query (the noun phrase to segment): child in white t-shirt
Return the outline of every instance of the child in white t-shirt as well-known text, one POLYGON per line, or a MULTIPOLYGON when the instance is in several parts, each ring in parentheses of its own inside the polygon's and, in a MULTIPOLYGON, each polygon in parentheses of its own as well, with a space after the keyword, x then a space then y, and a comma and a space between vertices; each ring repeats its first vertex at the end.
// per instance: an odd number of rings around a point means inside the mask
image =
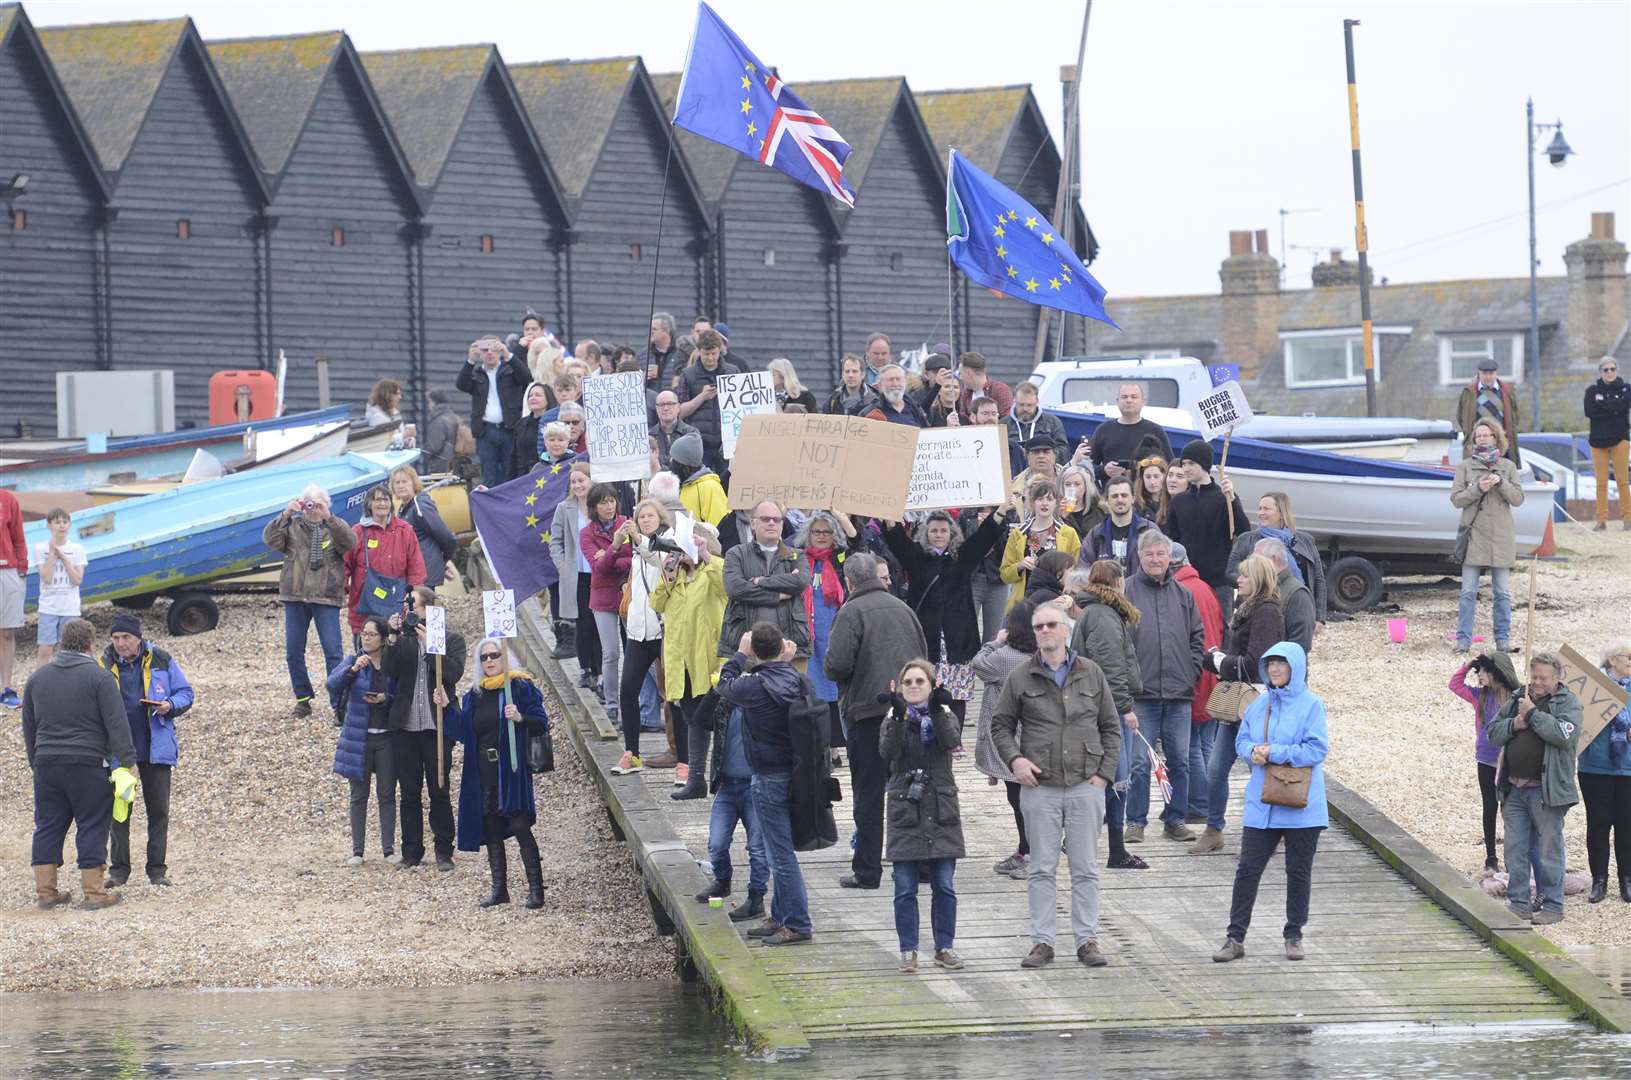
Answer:
POLYGON ((35 544, 32 560, 39 569, 38 634, 37 662, 42 666, 50 661, 65 622, 81 616, 80 586, 87 563, 87 557, 82 546, 69 541, 70 515, 65 509, 53 508, 46 514, 51 539, 35 544))

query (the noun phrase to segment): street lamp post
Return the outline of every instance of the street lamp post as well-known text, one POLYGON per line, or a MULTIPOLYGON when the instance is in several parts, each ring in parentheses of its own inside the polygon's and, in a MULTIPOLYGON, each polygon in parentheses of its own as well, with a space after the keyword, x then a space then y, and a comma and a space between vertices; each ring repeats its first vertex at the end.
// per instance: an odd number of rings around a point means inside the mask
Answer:
POLYGON ((1530 317, 1526 348, 1525 377, 1531 381, 1531 426, 1535 431, 1541 428, 1541 363, 1538 332, 1537 253, 1534 158, 1536 135, 1550 129, 1554 134, 1545 151, 1553 167, 1562 167, 1573 152, 1563 137, 1561 120, 1550 124, 1535 124, 1532 96, 1526 100, 1526 155, 1528 178, 1529 255, 1529 297, 1530 317))

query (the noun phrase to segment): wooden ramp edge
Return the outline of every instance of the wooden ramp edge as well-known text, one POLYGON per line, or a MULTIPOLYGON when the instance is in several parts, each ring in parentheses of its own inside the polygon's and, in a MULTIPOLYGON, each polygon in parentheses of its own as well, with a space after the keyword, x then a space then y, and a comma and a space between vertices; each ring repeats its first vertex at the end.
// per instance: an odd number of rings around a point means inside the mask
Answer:
POLYGON ((1631 1034, 1631 1000, 1619 994, 1614 987, 1571 958, 1500 901, 1492 897, 1429 850, 1367 800, 1327 775, 1325 779, 1328 806, 1332 816, 1343 824, 1352 835, 1444 909, 1604 1031, 1631 1034))

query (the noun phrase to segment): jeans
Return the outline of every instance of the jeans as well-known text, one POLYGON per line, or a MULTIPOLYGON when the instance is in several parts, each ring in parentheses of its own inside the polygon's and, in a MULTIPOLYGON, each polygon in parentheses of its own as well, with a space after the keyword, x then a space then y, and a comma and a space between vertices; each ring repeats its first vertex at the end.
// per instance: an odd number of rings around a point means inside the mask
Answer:
POLYGON ((1076 947, 1095 939, 1099 914, 1098 836, 1105 815, 1105 789, 1087 781, 1068 787, 1046 786, 1021 789, 1021 804, 1031 845, 1028 896, 1033 944, 1055 945, 1057 898, 1056 872, 1063 841, 1070 864, 1072 901, 1071 920, 1076 947))
POLYGON ((973 597, 979 617, 982 643, 990 643, 1004 626, 1005 607, 1010 587, 987 569, 974 573, 971 580, 973 597))
POLYGON ((1563 827, 1567 807, 1548 807, 1542 801, 1541 787, 1510 787, 1502 802, 1506 862, 1509 876, 1508 905, 1526 916, 1530 911, 1531 887, 1531 855, 1543 910, 1559 913, 1563 911, 1563 889, 1565 862, 1563 827))
POLYGON ((927 878, 932 892, 930 917, 934 946, 937 951, 952 948, 955 938, 957 907, 957 898, 953 882, 956 860, 950 856, 922 861, 896 861, 893 866, 895 924, 901 953, 917 952, 919 943, 919 922, 918 891, 920 880, 927 878))
MULTIPOLYGON (((1459 647, 1470 646, 1476 619, 1478 588, 1481 574, 1485 568, 1465 564, 1462 568, 1462 577, 1455 644, 1459 647)), ((1511 602, 1509 588, 1510 568, 1488 567, 1493 593, 1493 628, 1497 646, 1508 644, 1511 639, 1511 602)))
POLYGON ((1116 784, 1106 789, 1106 818, 1107 828, 1113 839, 1112 854, 1116 851, 1125 826, 1128 793, 1134 758, 1146 756, 1142 744, 1135 739, 1124 718, 1121 723, 1121 750, 1118 758, 1116 772, 1116 784))
POLYGON ((294 695, 297 701, 312 699, 314 693, 306 665, 306 650, 309 624, 315 623, 324 658, 325 668, 323 680, 341 663, 343 656, 339 620, 339 606, 298 602, 285 602, 286 659, 294 695))
MULTIPOLYGON (((647 642, 630 638, 626 643, 626 655, 616 689, 617 696, 611 699, 619 704, 622 730, 625 750, 639 754, 642 723, 641 699, 644 687, 653 666, 661 656, 663 644, 661 637, 647 642)), ((613 613, 596 613, 597 626, 604 615, 608 616, 615 634, 617 615, 613 613)), ((610 670, 610 674, 616 674, 617 670, 615 664, 610 670)))
MULTIPOLYGON (((398 731, 390 735, 396 779, 400 786, 400 802, 399 813, 402 843, 401 851, 405 864, 419 864, 425 855, 422 792, 429 789, 429 817, 437 859, 451 859, 454 848, 454 819, 448 786, 439 786, 436 756, 436 732, 432 730, 414 732, 398 731)), ((452 775, 452 740, 444 736, 443 751, 445 774, 450 786, 452 775)))
POLYGON ((771 907, 771 918, 777 925, 801 934, 810 934, 813 929, 809 914, 807 895, 801 869, 793 846, 790 816, 791 775, 787 773, 754 774, 751 783, 752 796, 775 886, 771 907))
MULTIPOLYGON (((137 763, 143 807, 147 817, 146 873, 151 878, 163 875, 167 868, 166 859, 172 772, 172 765, 137 763)), ((113 821, 110 827, 111 855, 108 863, 111 869, 128 873, 130 866, 130 819, 127 815, 125 822, 113 821)))
POLYGON ((35 829, 33 834, 31 863, 35 865, 62 866, 65 836, 70 823, 75 826, 79 870, 101 868, 105 863, 114 792, 106 768, 99 765, 57 764, 39 761, 33 771, 35 829))
POLYGON ((1322 827, 1267 829, 1243 827, 1240 853, 1233 888, 1227 937, 1239 942, 1244 942, 1250 923, 1261 877, 1268 861, 1284 838, 1286 849, 1285 860, 1287 907, 1283 935, 1286 940, 1300 940, 1307 921, 1311 890, 1312 865, 1322 827))
POLYGON ((511 472, 513 448, 513 433, 502 424, 485 423, 481 434, 477 439, 477 453, 481 466, 483 482, 487 487, 493 487, 504 483, 513 478, 511 472))
POLYGON ((1210 796, 1210 786, 1207 782, 1207 766, 1218 732, 1216 720, 1192 726, 1188 763, 1189 791, 1186 811, 1189 816, 1207 818, 1210 796))
MULTIPOLYGON (((616 610, 608 612, 593 611, 594 626, 599 641, 602 682, 601 700, 609 715, 618 707, 620 684, 620 668, 622 633, 621 623, 616 610)), ((635 745, 631 748, 638 754, 638 734, 639 722, 636 691, 636 706, 634 719, 635 745)), ((661 643, 656 643, 659 654, 661 643)))
POLYGON ((663 704, 654 666, 647 674, 641 685, 638 698, 638 710, 642 730, 653 732, 664 730, 663 713, 662 708, 663 704))
POLYGON ((847 735, 856 839, 852 861, 852 874, 864 887, 878 887, 882 874, 883 821, 884 799, 888 776, 888 766, 881 757, 878 748, 881 718, 850 723, 847 735))
POLYGON ((1212 751, 1208 758, 1206 775, 1208 791, 1206 804, 1207 822, 1208 827, 1220 830, 1224 828, 1229 795, 1229 777, 1237 758, 1235 743, 1239 728, 1239 722, 1212 721, 1208 726, 1215 728, 1212 751))
MULTIPOLYGON (((1192 703, 1187 700, 1165 699, 1136 699, 1134 708, 1143 738, 1154 748, 1158 743, 1166 764, 1172 789, 1172 799, 1160 816, 1166 824, 1182 825, 1188 800, 1190 739, 1192 703)), ((1135 738, 1131 741, 1136 748, 1127 798, 1126 817, 1130 824, 1147 826, 1150 799, 1150 763, 1142 741, 1135 738)))
POLYGON ((1631 442, 1622 440, 1612 447, 1591 447, 1595 487, 1595 521, 1606 523, 1608 519, 1608 496, 1609 464, 1613 465, 1614 478, 1617 482, 1621 517, 1626 522, 1631 522, 1631 486, 1627 480, 1628 459, 1631 442))
POLYGON ((363 856, 370 773, 375 780, 382 851, 387 857, 395 850, 396 811, 394 754, 388 733, 368 733, 364 763, 364 774, 361 780, 350 780, 350 831, 354 856, 363 856))
POLYGON ((1586 843, 1590 872, 1593 879, 1605 879, 1609 877, 1610 836, 1612 832, 1615 865, 1619 878, 1631 878, 1631 776, 1578 772, 1578 783, 1587 818, 1586 843))
POLYGON ((709 856, 715 880, 728 885, 732 880, 731 846, 736 826, 739 821, 745 829, 749 866, 749 892, 763 896, 768 890, 770 871, 751 787, 751 780, 747 778, 722 778, 711 808, 708 841, 709 856))

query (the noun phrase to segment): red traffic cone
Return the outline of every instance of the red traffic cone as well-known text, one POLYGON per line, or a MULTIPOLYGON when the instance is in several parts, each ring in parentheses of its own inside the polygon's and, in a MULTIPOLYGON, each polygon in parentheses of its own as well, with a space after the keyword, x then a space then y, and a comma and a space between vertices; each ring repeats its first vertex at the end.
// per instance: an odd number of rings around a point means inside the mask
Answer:
POLYGON ((1555 556, 1557 551, 1555 542, 1553 520, 1549 514, 1542 540, 1532 554, 1536 557, 1548 557, 1555 556))

